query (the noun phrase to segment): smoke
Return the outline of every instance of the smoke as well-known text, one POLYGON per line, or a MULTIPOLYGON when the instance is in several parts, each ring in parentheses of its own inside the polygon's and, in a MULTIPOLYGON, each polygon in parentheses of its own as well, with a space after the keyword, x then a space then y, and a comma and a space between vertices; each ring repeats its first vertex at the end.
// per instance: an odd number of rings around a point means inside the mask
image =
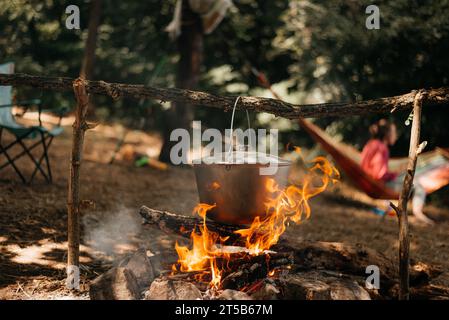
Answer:
POLYGON ((110 256, 115 256, 129 251, 134 250, 138 247, 138 235, 141 229, 141 225, 140 220, 135 211, 125 207, 106 212, 97 212, 85 215, 82 221, 84 228, 84 238, 87 244, 95 250, 110 256))

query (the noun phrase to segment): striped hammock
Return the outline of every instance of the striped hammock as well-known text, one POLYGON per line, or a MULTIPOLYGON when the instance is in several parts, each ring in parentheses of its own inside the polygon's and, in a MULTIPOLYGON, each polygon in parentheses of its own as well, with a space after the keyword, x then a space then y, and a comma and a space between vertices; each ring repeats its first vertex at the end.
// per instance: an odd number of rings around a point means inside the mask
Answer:
MULTIPOLYGON (((361 153, 353 147, 336 140, 320 128, 311 122, 305 119, 300 119, 299 124, 322 148, 332 156, 339 167, 359 190, 361 190, 374 199, 398 199, 398 193, 388 188, 384 182, 374 179, 360 168, 361 153)), ((417 165, 415 175, 415 180, 418 180, 428 194, 433 192, 441 188, 449 183, 449 149, 437 148, 435 150, 423 153, 418 157, 417 165)), ((389 170, 403 175, 406 170, 408 158, 392 158, 389 162, 389 170)))

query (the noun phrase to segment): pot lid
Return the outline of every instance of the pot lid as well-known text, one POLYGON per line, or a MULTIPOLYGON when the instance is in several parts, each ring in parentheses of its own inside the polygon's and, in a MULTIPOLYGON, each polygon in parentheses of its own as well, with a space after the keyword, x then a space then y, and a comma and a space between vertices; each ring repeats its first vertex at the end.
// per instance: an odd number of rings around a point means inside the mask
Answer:
POLYGON ((208 156, 201 158, 201 163, 210 164, 270 164, 287 165, 291 164, 291 161, 285 160, 279 157, 272 155, 264 153, 251 151, 233 151, 231 152, 224 152, 218 153, 213 156, 208 156))

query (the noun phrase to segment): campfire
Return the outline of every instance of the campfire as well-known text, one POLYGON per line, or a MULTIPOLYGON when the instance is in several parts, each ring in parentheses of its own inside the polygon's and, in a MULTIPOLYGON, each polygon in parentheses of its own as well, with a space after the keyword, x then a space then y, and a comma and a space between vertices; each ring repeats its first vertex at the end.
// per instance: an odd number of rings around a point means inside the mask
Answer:
MULTIPOLYGON (((335 182, 339 176, 338 171, 323 157, 318 157, 312 161, 312 166, 302 178, 302 182, 297 182, 281 189, 274 179, 268 178, 265 183, 265 189, 270 196, 264 201, 265 211, 255 218, 249 226, 238 229, 233 232, 239 238, 231 242, 229 235, 212 231, 208 228, 207 213, 217 205, 201 203, 196 206, 194 211, 202 220, 201 225, 195 226, 190 235, 192 242, 191 248, 176 243, 175 248, 179 258, 176 264, 172 266, 173 274, 179 272, 195 272, 195 278, 202 281, 209 279, 209 288, 216 291, 223 287, 223 281, 229 282, 238 261, 242 263, 252 261, 256 257, 265 264, 262 272, 264 276, 274 277, 283 268, 289 268, 288 259, 282 258, 287 265, 276 266, 277 252, 270 251, 271 247, 278 243, 280 237, 285 231, 289 223, 298 223, 310 217, 311 211, 308 200, 324 191, 331 182, 335 182), (243 245, 236 247, 236 242, 243 245)), ((210 184, 219 189, 220 181, 214 181, 210 184)))
MULTIPOLYGON (((155 227, 168 234, 179 235, 190 240, 187 246, 176 242, 171 254, 161 253, 148 255, 146 249, 141 249, 125 258, 116 266, 93 281, 90 287, 90 298, 95 299, 239 299, 269 299, 348 300, 393 299, 398 296, 398 272, 395 263, 383 254, 358 244, 345 244, 337 242, 314 242, 286 236, 285 232, 290 224, 298 224, 311 216, 310 199, 321 193, 338 180, 340 174, 324 157, 317 157, 302 176, 293 183, 281 188, 274 179, 267 178, 264 187, 269 196, 264 202, 265 210, 248 224, 227 223, 208 216, 218 207, 216 203, 199 203, 194 209, 194 215, 184 215, 143 207, 139 211, 144 226, 155 227), (367 266, 377 266, 379 271, 380 287, 367 285, 367 266)), ((430 280, 442 273, 441 269, 418 262, 411 266, 410 280, 412 298, 426 298, 433 296, 444 296, 448 294, 446 289, 430 284, 430 280)), ((211 191, 222 189, 220 181, 209 181, 211 191)))

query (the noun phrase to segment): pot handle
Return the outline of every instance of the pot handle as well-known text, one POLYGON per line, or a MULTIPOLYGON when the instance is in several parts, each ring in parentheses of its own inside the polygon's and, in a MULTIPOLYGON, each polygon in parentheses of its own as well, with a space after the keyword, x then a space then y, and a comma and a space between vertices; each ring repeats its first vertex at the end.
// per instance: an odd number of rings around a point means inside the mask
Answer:
MULTIPOLYGON (((230 155, 233 149, 233 126, 235 113, 237 104, 241 96, 238 96, 235 101, 234 104, 231 118, 230 135, 230 147, 228 151, 228 155, 230 155)), ((251 129, 250 122, 249 114, 248 110, 245 110, 246 112, 248 127, 248 129, 251 129)), ((251 138, 251 134, 248 136, 249 140, 249 146, 253 145, 252 144, 251 138)))

